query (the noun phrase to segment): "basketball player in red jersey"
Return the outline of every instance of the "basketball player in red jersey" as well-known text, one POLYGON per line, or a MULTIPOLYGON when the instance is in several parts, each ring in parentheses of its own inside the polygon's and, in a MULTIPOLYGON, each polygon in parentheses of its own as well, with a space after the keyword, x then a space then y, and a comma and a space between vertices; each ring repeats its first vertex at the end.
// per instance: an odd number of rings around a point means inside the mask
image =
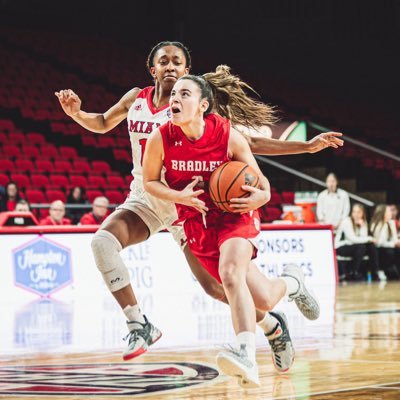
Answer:
MULTIPOLYGON (((140 310, 129 279, 128 271, 119 253, 125 247, 145 241, 152 234, 166 227, 173 234, 176 241, 181 245, 193 273, 206 292, 216 299, 225 300, 222 287, 201 266, 186 245, 182 229, 172 226, 172 221, 177 217, 174 205, 156 199, 144 192, 142 183, 141 160, 146 141, 151 131, 156 127, 168 121, 169 117, 168 103, 171 90, 178 78, 188 73, 191 66, 190 53, 180 42, 161 42, 152 49, 148 57, 147 65, 156 86, 143 89, 134 88, 128 92, 114 105, 104 113, 89 113, 81 110, 81 100, 71 89, 55 92, 65 113, 89 131, 104 134, 119 124, 123 119, 127 118, 129 133, 131 140, 134 165, 132 172, 135 178, 131 186, 131 193, 125 202, 107 218, 93 238, 92 248, 96 263, 108 287, 123 310, 126 317, 129 331, 129 345, 123 356, 125 360, 138 356, 160 337, 160 331, 149 322, 140 310)), ((287 142, 266 138, 258 138, 250 139, 254 152, 257 145, 257 153, 271 155, 316 152, 330 146, 336 147, 341 145, 340 134, 329 132, 319 135, 308 142, 287 142)), ((264 315, 257 313, 258 320, 263 327, 264 315)))
MULTIPOLYGON (((231 76, 227 67, 218 67, 213 87, 202 77, 187 75, 178 80, 171 93, 170 106, 172 113, 171 121, 157 129, 149 138, 144 158, 143 173, 145 189, 158 198, 176 203, 179 219, 183 224, 189 247, 207 271, 222 283, 231 309, 233 325, 237 336, 237 348, 219 353, 217 357, 218 367, 226 374, 239 377, 239 384, 244 387, 259 387, 258 369, 255 357, 255 339, 256 319, 255 308, 265 311, 271 311, 263 307, 271 300, 263 289, 270 283, 251 261, 257 252, 254 242, 260 231, 260 222, 257 209, 270 200, 270 187, 267 179, 260 170, 247 142, 240 133, 231 127, 230 121, 210 112, 219 108, 214 105, 214 97, 229 93, 224 109, 234 120, 236 112, 239 116, 248 116, 257 111, 267 119, 271 110, 266 106, 249 107, 247 102, 240 110, 241 88, 226 83, 231 76), (228 160, 238 160, 252 166, 259 175, 261 189, 251 188, 252 202, 248 212, 230 213, 223 212, 212 202, 208 193, 199 187, 200 182, 207 183, 213 170, 228 160), (216 83, 218 78, 222 84, 220 88, 216 83), (165 167, 165 177, 161 176, 165 167)), ((270 313, 281 325, 280 334, 287 329, 284 314, 270 313)), ((285 294, 286 284, 283 279, 275 282, 282 289, 274 300, 278 302, 285 294)), ((290 339, 287 331, 286 338, 281 338, 281 344, 284 348, 290 339)))

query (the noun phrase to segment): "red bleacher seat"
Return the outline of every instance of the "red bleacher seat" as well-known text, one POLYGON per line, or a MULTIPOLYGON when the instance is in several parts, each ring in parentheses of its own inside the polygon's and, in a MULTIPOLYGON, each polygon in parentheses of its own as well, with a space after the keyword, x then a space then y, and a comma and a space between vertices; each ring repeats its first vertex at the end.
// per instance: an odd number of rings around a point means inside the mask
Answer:
POLYGON ((1 168, 2 172, 9 172, 13 171, 13 173, 16 169, 16 168, 13 161, 7 159, 3 159, 1 162, 1 168))
POLYGON ((73 172, 82 173, 89 173, 91 172, 91 168, 88 162, 86 161, 80 161, 74 160, 73 165, 73 172))
POLYGON ((52 187, 62 188, 66 188, 69 187, 69 182, 68 178, 64 175, 50 175, 49 180, 52 187))
POLYGON ((99 136, 97 142, 97 147, 102 148, 113 148, 115 145, 115 141, 114 137, 110 136, 105 136, 101 135, 103 136, 99 136))
POLYGON ((8 175, 1 173, 0 174, 0 186, 6 186, 6 185, 10 180, 8 176, 8 175))
POLYGON ((276 207, 270 207, 268 202, 266 214, 266 219, 262 222, 271 222, 275 220, 279 220, 281 216, 282 212, 280 208, 276 207))
POLYGON ((45 138, 42 134, 33 132, 29 132, 31 133, 27 133, 26 136, 28 143, 35 145, 37 144, 41 145, 46 143, 46 139, 45 138))
POLYGON ((48 202, 52 202, 56 200, 60 200, 64 202, 66 201, 66 197, 64 193, 60 190, 54 190, 48 189, 50 190, 46 190, 46 194, 47 200, 48 202))
POLYGON ((97 147, 97 141, 95 136, 89 135, 85 135, 81 138, 83 146, 88 146, 97 147))
POLYGON ((47 202, 45 196, 42 191, 38 190, 33 190, 27 189, 25 192, 25 196, 28 202, 32 204, 33 203, 39 204, 40 203, 45 203, 47 202))
POLYGON ((106 183, 105 179, 101 176, 93 175, 95 176, 89 176, 88 178, 87 187, 89 188, 93 188, 97 189, 98 188, 102 189, 106 187, 107 186, 106 183))
POLYGON ((108 176, 107 179, 107 187, 111 189, 118 189, 123 190, 121 189, 126 189, 126 184, 123 178, 119 176, 108 176))
POLYGON ((54 168, 53 172, 60 173, 68 173, 72 170, 72 166, 70 162, 68 161, 63 161, 55 160, 54 163, 54 168))
POLYGON ((16 158, 22 155, 21 150, 18 145, 4 145, 2 149, 2 153, 5 155, 6 155, 11 158, 14 157, 16 158))
POLYGON ((60 146, 59 149, 60 155, 63 157, 73 159, 78 155, 76 150, 74 147, 66 146, 60 146))
POLYGON ((34 165, 32 161, 25 159, 17 159, 15 162, 15 166, 17 171, 20 172, 30 172, 34 170, 34 165))
POLYGON ((6 133, 2 132, 0 132, 0 144, 7 144, 8 142, 8 137, 6 133))
POLYGON ((131 162, 132 158, 131 153, 124 149, 113 149, 113 154, 115 159, 124 161, 131 162))
POLYGON ((33 145, 23 145, 21 149, 22 156, 23 155, 27 157, 40 157, 41 153, 37 147, 33 145))
POLYGON ((49 180, 46 175, 38 174, 34 175, 31 175, 31 185, 37 188, 45 188, 49 186, 49 180))
POLYGON ((70 183, 70 186, 73 187, 78 186, 86 189, 88 184, 87 181, 86 177, 79 175, 70 175, 69 179, 70 183))
POLYGON ((130 187, 130 185, 133 179, 133 177, 130 173, 130 175, 128 175, 125 177, 125 181, 128 187, 130 187))
POLYGON ((92 169, 94 173, 108 173, 112 170, 111 169, 108 163, 104 161, 92 161, 91 166, 92 164, 92 169))
POLYGON ((269 202, 268 201, 268 206, 272 206, 281 205, 282 203, 282 199, 280 194, 276 192, 272 191, 271 192, 271 198, 269 202))
POLYGON ((59 157, 59 153, 57 148, 55 145, 47 144, 46 145, 42 145, 40 151, 43 156, 45 156, 55 158, 59 157))
POLYGON ((97 190, 87 190, 86 195, 89 202, 92 203, 96 197, 103 196, 103 193, 101 191, 97 190))
POLYGON ((25 135, 23 133, 15 132, 10 132, 8 136, 8 142, 11 144, 23 144, 27 142, 26 139, 25 135))
POLYGON ((124 202, 125 201, 125 197, 121 192, 114 190, 107 190, 105 193, 105 197, 107 197, 111 204, 120 204, 124 202))
POLYGON ((54 167, 52 162, 48 160, 36 160, 35 163, 35 172, 50 172, 54 170, 54 167))
POLYGON ((19 188, 24 189, 30 186, 30 181, 29 177, 23 174, 17 173, 12 173, 10 176, 11 180, 15 182, 19 188))
POLYGON ((6 119, 0 119, 0 130, 3 131, 10 131, 8 132, 15 130, 14 122, 12 120, 6 119))

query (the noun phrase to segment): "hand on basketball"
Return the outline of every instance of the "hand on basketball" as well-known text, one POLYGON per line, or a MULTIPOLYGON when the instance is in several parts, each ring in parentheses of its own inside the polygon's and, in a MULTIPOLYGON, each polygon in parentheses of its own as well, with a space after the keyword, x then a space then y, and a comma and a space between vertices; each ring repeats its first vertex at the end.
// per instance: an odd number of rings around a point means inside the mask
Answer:
POLYGON ((233 213, 246 213, 257 209, 262 206, 268 202, 270 198, 270 194, 264 190, 259 189, 251 186, 243 185, 242 188, 244 190, 250 192, 250 196, 243 198, 232 198, 230 201, 230 207, 233 213))
POLYGON ((71 90, 69 89, 67 90, 62 90, 58 92, 55 92, 55 94, 59 100, 60 104, 61 104, 62 108, 67 115, 71 117, 75 115, 80 111, 81 107, 81 102, 80 98, 71 90))
POLYGON ((197 197, 205 192, 201 189, 194 191, 194 189, 202 180, 199 176, 193 177, 193 181, 188 185, 183 190, 179 192, 180 194, 177 202, 180 204, 186 205, 194 208, 204 215, 205 215, 208 210, 204 202, 197 197))
POLYGON ((344 142, 340 137, 344 134, 338 132, 326 132, 318 135, 313 138, 307 142, 309 146, 309 153, 313 153, 318 152, 326 148, 330 147, 337 148, 343 146, 344 142))

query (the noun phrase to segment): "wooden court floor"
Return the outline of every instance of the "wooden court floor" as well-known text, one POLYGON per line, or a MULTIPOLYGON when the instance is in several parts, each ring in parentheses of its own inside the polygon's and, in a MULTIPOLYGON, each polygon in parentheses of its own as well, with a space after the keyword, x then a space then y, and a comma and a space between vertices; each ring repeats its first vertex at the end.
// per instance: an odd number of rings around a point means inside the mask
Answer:
POLYGON ((188 351, 169 351, 153 350, 132 362, 123 364, 119 352, 68 354, 40 354, 16 357, 0 355, 0 398, 15 399, 37 398, 46 399, 86 399, 90 398, 105 399, 130 398, 185 399, 333 399, 400 399, 400 356, 399 349, 400 327, 400 283, 389 283, 383 287, 378 284, 356 284, 337 287, 334 333, 333 338, 304 337, 295 341, 296 359, 292 369, 287 373, 278 375, 273 368, 269 347, 257 349, 262 388, 244 392, 233 378, 219 377, 215 370, 215 356, 219 349, 188 351), (18 381, 23 386, 30 385, 39 390, 50 383, 57 388, 51 396, 28 394, 19 394, 18 381), (106 395, 102 391, 105 387, 112 391, 106 395), (147 395, 140 389, 145 387, 148 391, 147 395), (82 393, 76 393, 77 386, 82 393))

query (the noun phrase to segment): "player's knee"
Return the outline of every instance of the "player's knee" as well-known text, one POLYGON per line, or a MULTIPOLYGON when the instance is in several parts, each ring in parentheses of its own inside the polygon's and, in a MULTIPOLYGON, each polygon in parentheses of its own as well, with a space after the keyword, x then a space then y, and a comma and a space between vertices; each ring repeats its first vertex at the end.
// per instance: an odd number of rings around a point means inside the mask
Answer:
POLYGON ((224 288, 228 290, 237 287, 244 280, 242 274, 240 270, 240 266, 233 262, 229 262, 220 265, 219 271, 220 275, 224 288))
POLYGON ((107 272, 111 267, 109 261, 117 254, 118 254, 122 247, 116 237, 109 232, 104 230, 100 229, 95 234, 91 242, 91 246, 92 250, 95 260, 97 266, 101 272, 107 272))

